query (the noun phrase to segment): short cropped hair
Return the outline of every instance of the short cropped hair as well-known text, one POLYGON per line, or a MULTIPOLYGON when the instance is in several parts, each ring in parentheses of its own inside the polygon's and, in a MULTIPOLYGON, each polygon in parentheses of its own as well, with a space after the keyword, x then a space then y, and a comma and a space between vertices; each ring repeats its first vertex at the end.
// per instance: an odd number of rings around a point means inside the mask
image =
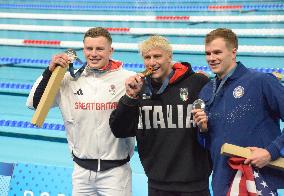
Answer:
POLYGON ((208 44, 214 40, 218 38, 223 38, 226 44, 227 48, 233 49, 234 48, 238 49, 238 39, 236 34, 230 29, 223 28, 220 28, 216 29, 207 34, 205 40, 205 44, 208 44))
POLYGON ((86 37, 97 38, 95 37, 100 37, 100 36, 104 37, 108 40, 111 45, 112 43, 112 38, 109 32, 105 28, 99 27, 94 27, 96 28, 91 28, 86 32, 84 36, 84 41, 86 37))
POLYGON ((150 50, 154 48, 159 48, 168 52, 172 55, 172 47, 169 42, 165 37, 157 35, 152 35, 154 36, 150 36, 150 37, 139 44, 139 50, 142 56, 150 50))

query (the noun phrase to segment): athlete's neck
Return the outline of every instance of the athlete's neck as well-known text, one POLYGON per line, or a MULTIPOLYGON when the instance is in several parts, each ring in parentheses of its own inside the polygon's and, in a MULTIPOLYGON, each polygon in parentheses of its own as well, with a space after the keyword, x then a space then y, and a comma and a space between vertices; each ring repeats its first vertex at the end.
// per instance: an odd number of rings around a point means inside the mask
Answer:
POLYGON ((235 69, 236 69, 237 65, 237 64, 235 61, 227 70, 222 73, 218 74, 217 75, 218 79, 221 79, 222 80, 227 77, 231 76, 235 69))

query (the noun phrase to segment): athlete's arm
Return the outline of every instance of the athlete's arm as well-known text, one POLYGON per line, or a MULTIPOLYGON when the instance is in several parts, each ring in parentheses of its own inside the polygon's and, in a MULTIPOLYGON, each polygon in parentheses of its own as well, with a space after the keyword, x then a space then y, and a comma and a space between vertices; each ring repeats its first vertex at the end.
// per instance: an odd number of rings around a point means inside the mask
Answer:
POLYGON ((70 62, 67 55, 64 53, 60 53, 62 54, 57 54, 53 56, 49 65, 45 70, 42 75, 42 76, 38 78, 36 82, 35 82, 31 91, 29 94, 26 105, 30 108, 32 109, 36 109, 38 105, 46 87, 54 69, 55 69, 56 66, 66 67, 68 66, 70 62))
POLYGON ((129 96, 125 95, 119 100, 119 102, 117 108, 111 114, 109 121, 110 127, 115 137, 119 138, 132 137, 136 135, 136 132, 138 128, 139 116, 138 100, 136 99, 130 98, 129 96))
POLYGON ((129 77, 126 81, 125 83, 126 93, 119 101, 117 108, 112 113, 109 121, 111 129, 114 135, 119 138, 130 137, 136 136, 136 132, 138 128, 139 118, 139 106, 138 108, 139 100, 139 94, 142 88, 143 82, 144 82, 141 76, 137 74, 137 75, 129 77))
MULTIPOLYGON (((266 101, 268 107, 267 107, 271 113, 276 119, 279 118, 284 122, 284 88, 280 82, 273 76, 269 74, 266 74, 262 79, 262 85, 263 95, 266 101)), ((282 132, 275 140, 271 142, 271 144, 264 148, 261 148, 251 147, 252 154, 250 158, 245 161, 245 163, 250 163, 256 166, 261 168, 268 164, 269 161, 274 160, 275 160, 281 156, 281 150, 284 149, 284 133, 282 130, 282 132)))

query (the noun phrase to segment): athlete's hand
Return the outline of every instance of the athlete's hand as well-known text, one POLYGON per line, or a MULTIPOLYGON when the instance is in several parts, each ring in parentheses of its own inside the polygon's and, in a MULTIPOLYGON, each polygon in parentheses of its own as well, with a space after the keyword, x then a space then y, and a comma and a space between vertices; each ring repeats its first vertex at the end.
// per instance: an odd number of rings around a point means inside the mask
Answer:
POLYGON ((142 88, 144 82, 143 75, 139 74, 138 74, 134 76, 132 76, 126 80, 125 84, 126 90, 126 94, 131 97, 134 98, 138 98, 138 95, 142 88))
POLYGON ((250 157, 246 159, 244 163, 246 164, 250 164, 258 168, 261 168, 267 165, 271 160, 271 156, 269 152, 266 149, 254 147, 246 147, 251 150, 252 153, 250 157))
POLYGON ((68 67, 70 63, 70 61, 68 57, 65 53, 59 53, 61 54, 57 54, 53 56, 51 61, 49 65, 49 69, 52 73, 53 72, 56 66, 60 66, 64 68, 64 67, 68 67))
POLYGON ((196 109, 192 110, 193 115, 193 119, 196 124, 197 124, 200 129, 201 132, 207 132, 208 128, 207 126, 208 120, 207 114, 206 114, 204 110, 200 109, 196 109))

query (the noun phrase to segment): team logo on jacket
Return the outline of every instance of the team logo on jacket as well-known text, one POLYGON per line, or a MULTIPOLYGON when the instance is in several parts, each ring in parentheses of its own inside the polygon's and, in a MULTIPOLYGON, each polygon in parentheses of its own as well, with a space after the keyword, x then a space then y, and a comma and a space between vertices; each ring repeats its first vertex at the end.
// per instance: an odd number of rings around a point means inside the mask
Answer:
POLYGON ((110 94, 115 95, 116 93, 116 87, 113 83, 111 86, 110 84, 109 90, 110 94))
POLYGON ((233 96, 236 98, 241 98, 244 94, 244 88, 241 86, 239 86, 235 88, 233 92, 233 96))
POLYGON ((188 88, 180 88, 180 97, 182 101, 187 101, 188 99, 188 88))

